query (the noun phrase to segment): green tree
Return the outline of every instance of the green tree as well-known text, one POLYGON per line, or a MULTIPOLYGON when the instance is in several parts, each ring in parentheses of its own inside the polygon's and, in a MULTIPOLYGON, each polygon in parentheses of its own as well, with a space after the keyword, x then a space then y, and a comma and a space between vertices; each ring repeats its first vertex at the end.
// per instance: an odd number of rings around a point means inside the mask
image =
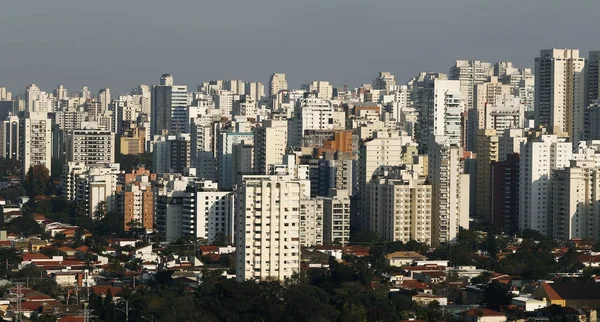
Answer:
POLYGON ((8 273, 17 267, 21 263, 22 259, 20 255, 13 249, 0 248, 0 275, 4 277, 4 278, 8 278, 8 273))
POLYGON ((26 177, 25 188, 28 195, 32 198, 38 195, 44 195, 48 190, 49 185, 50 181, 49 170, 43 165, 39 164, 30 167, 27 173, 26 177))
POLYGON ((17 234, 21 234, 25 236, 38 236, 42 234, 44 230, 31 216, 25 215, 21 216, 13 219, 6 225, 9 232, 17 234))

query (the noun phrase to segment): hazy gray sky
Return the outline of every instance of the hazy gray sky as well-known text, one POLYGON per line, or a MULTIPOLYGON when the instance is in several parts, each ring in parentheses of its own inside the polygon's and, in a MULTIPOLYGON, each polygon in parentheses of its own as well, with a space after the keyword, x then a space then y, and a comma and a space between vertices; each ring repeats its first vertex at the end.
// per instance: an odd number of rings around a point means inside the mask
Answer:
POLYGON ((48 91, 63 83, 71 92, 87 84, 95 93, 101 87, 110 87, 114 93, 127 91, 139 84, 156 84, 162 72, 174 74, 176 84, 186 84, 193 88, 202 81, 213 79, 240 79, 266 82, 271 72, 284 72, 293 87, 310 80, 328 80, 337 86, 354 86, 371 81, 378 71, 390 71, 403 83, 420 71, 447 72, 455 59, 472 59, 490 61, 511 60, 520 66, 531 67, 539 49, 557 47, 580 48, 586 57, 588 50, 600 49, 598 26, 599 0, 439 0, 435 1, 375 0, 218 0, 214 1, 192 0, 4 0, 0 12, 0 85, 21 94, 27 83, 35 83, 48 91))

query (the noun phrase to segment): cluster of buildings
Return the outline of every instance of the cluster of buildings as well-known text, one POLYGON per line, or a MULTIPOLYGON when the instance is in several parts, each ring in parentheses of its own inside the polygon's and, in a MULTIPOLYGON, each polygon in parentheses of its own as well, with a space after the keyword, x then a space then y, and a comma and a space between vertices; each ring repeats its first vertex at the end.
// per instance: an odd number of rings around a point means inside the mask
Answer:
POLYGON ((61 180, 62 196, 80 205, 85 214, 96 219, 113 213, 120 218, 123 230, 141 229, 162 234, 170 241, 189 237, 209 241, 222 240, 236 245, 237 277, 241 279, 276 277, 282 280, 299 270, 300 246, 348 245, 351 231, 374 231, 390 242, 415 240, 435 246, 455 240, 460 228, 467 228, 473 219, 509 234, 528 228, 557 239, 600 239, 600 151, 599 52, 591 52, 586 59, 575 49, 542 49, 533 69, 517 68, 510 62, 457 61, 447 73, 423 72, 401 85, 390 72, 379 73, 372 82, 352 89, 335 87, 326 81, 312 81, 297 89, 289 88, 285 74, 274 73, 267 84, 237 80, 214 80, 200 84, 195 91, 176 83, 173 75, 163 74, 158 85, 140 85, 126 95, 113 96, 107 87, 94 95, 85 87, 73 94, 62 86, 49 93, 32 84, 25 89, 24 97, 15 97, 4 88, 0 89, 0 152, 4 158, 21 160, 24 177, 31 166, 42 165, 51 171, 53 162, 64 162, 61 180), (153 163, 125 171, 115 160, 118 155, 150 155, 153 163))

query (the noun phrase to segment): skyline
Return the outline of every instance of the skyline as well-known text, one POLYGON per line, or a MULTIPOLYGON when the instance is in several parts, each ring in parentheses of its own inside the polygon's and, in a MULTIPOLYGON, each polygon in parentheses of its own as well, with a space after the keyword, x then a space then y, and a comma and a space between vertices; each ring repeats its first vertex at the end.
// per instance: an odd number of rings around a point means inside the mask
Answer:
POLYGON ((47 91, 61 83, 72 92, 86 85, 94 92, 107 86, 115 93, 123 93, 140 84, 157 84, 160 74, 167 73, 174 75, 176 84, 184 84, 193 88, 203 81, 214 79, 237 79, 266 82, 273 71, 285 73, 293 89, 311 80, 328 80, 335 86, 358 86, 373 79, 379 71, 389 71, 403 83, 421 71, 447 72, 455 60, 511 61, 518 67, 533 68, 533 60, 543 48, 579 48, 583 57, 596 48, 579 47, 593 39, 594 13, 600 5, 593 1, 580 1, 576 11, 559 1, 527 2, 508 1, 482 4, 464 0, 447 3, 401 3, 378 1, 367 4, 354 1, 332 1, 326 5, 312 6, 310 2, 273 4, 269 1, 202 4, 186 0, 170 3, 131 1, 123 3, 112 0, 99 3, 82 3, 71 0, 62 0, 48 3, 42 1, 7 3, 0 14, 0 28, 5 29, 3 52, 4 64, 0 64, 0 86, 5 86, 16 94, 22 94, 26 85, 34 83, 47 91), (557 20, 574 21, 567 30, 557 20), (157 46, 157 39, 164 41, 162 46, 157 46), (481 12, 495 12, 487 16, 481 12))

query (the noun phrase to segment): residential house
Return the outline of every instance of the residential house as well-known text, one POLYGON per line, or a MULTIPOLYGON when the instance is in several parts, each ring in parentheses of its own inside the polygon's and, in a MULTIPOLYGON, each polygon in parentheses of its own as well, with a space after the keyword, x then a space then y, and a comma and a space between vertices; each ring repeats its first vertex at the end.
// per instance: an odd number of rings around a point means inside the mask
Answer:
POLYGON ((467 311, 465 315, 464 322, 503 322, 508 321, 504 313, 484 308, 482 309, 472 309, 467 311))
POLYGON ((416 252, 412 251, 397 251, 386 255, 386 264, 393 267, 400 267, 404 266, 409 265, 417 261, 422 261, 427 259, 426 257, 416 252))
POLYGON ((543 283, 538 288, 534 294, 538 299, 547 299, 550 305, 556 304, 564 307, 568 306, 581 308, 581 307, 585 306, 593 308, 600 307, 600 283, 572 283, 556 282, 554 283, 543 283))

